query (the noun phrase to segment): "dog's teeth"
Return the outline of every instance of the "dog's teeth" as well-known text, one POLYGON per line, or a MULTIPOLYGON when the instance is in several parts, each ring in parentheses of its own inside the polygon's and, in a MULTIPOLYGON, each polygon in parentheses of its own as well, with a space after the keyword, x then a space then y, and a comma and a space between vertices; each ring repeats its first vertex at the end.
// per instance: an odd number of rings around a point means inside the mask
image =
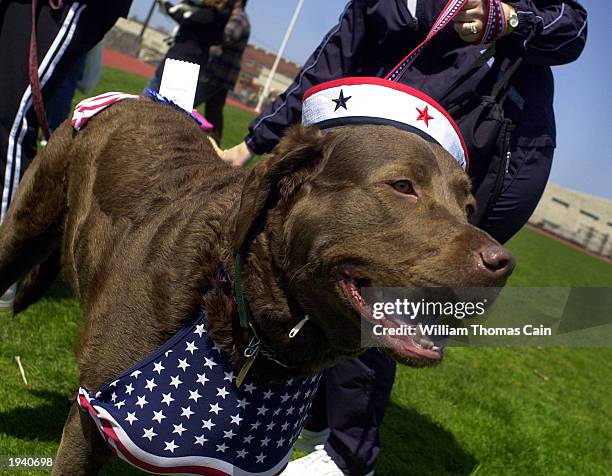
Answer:
POLYGON ((434 347, 434 345, 432 341, 426 338, 423 342, 422 340, 422 344, 426 349, 430 349, 434 347))
POLYGON ((417 328, 416 335, 414 338, 414 341, 419 347, 427 349, 431 349, 435 346, 434 345, 433 341, 427 336, 422 335, 419 328, 418 330, 417 328))

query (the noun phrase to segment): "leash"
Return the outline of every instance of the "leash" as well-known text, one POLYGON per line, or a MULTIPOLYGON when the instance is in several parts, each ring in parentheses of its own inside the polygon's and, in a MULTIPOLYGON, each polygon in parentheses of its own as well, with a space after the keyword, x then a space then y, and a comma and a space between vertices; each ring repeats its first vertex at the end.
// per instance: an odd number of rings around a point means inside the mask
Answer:
MULTIPOLYGON (((449 25, 452 21, 466 5, 468 0, 449 0, 435 21, 426 38, 393 68, 384 78, 393 81, 399 81, 407 69, 416 59, 433 38, 441 32, 445 27, 449 25)), ((485 0, 486 4, 487 14, 484 26, 479 37, 473 44, 489 44, 494 42, 506 33, 507 27, 503 10, 500 0, 485 0)))
MULTIPOLYGON (((49 140, 50 134, 44 103, 38 70, 39 66, 38 62, 36 24, 37 0, 32 0, 32 15, 29 54, 28 68, 30 84, 32 92, 32 99, 33 105, 38 122, 42 130, 44 138, 49 140)), ((63 8, 63 0, 49 0, 50 9, 57 10, 63 8)))

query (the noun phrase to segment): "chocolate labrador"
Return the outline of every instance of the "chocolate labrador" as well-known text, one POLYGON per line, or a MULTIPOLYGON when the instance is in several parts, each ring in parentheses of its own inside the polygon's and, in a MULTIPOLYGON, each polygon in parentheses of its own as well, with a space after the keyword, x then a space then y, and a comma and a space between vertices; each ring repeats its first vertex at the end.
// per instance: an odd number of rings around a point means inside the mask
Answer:
MULTIPOLYGON (((232 296, 218 283, 219 268, 234 280, 234 256, 241 253, 243 289, 262 343, 277 359, 257 358, 250 372, 267 380, 309 375, 362 352, 360 328, 365 307, 360 288, 374 284, 392 287, 501 286, 515 265, 511 254, 484 232, 467 223, 474 205, 468 177, 446 150, 411 133, 381 125, 344 126, 326 131, 294 125, 271 155, 249 171, 229 167, 217 157, 206 136, 191 119, 178 110, 146 100, 126 100, 98 114, 80 133, 63 124, 27 171, 0 231, 0 293, 61 245, 65 272, 83 309, 84 319, 78 351, 81 385, 95 390, 159 347, 203 309, 207 314, 211 338, 228 354, 238 370, 242 366, 249 335, 242 330, 232 296), (296 337, 290 339, 288 333, 305 314, 310 318, 296 337)), ((90 419, 73 404, 65 426, 53 474, 92 474, 111 455, 90 419)), ((396 360, 413 365, 433 365, 441 360, 441 350, 412 336, 390 342, 388 350, 396 360)))

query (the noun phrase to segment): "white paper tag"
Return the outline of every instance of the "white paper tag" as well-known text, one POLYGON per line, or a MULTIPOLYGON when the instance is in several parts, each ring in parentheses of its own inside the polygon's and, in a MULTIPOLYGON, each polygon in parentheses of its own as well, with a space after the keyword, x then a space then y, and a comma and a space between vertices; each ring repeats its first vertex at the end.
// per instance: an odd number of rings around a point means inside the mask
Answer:
POLYGON ((200 65, 189 62, 171 59, 166 59, 164 65, 164 70, 161 82, 160 90, 160 94, 175 102, 175 103, 188 112, 192 112, 198 81, 200 65))

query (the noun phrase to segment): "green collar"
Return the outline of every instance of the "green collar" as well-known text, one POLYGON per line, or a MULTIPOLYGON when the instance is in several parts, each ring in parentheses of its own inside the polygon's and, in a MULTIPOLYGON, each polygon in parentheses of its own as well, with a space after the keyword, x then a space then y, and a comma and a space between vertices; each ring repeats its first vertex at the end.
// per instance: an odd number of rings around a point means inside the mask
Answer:
POLYGON ((251 313, 244 294, 244 290, 241 275, 241 257, 239 253, 235 257, 235 266, 234 289, 239 317, 240 327, 247 332, 251 332, 253 327, 251 321, 251 313))

